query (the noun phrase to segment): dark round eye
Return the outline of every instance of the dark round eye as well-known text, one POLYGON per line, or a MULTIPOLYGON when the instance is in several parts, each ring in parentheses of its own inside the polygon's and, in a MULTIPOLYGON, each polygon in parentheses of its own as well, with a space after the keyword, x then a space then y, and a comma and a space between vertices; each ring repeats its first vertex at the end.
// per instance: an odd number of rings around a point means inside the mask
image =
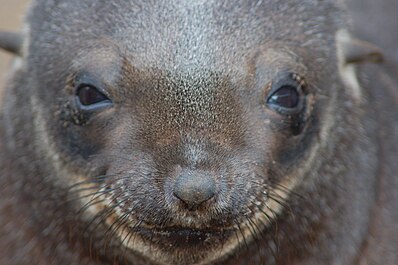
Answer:
POLYGON ((99 91, 98 89, 91 85, 90 85, 83 84, 78 87, 77 92, 77 96, 80 103, 84 106, 88 106, 101 103, 109 103, 111 102, 109 98, 99 91))
POLYGON ((268 98, 267 103, 268 104, 273 105, 280 108, 292 109, 296 108, 299 104, 300 99, 300 95, 298 90, 297 87, 290 85, 284 85, 279 88, 268 98))

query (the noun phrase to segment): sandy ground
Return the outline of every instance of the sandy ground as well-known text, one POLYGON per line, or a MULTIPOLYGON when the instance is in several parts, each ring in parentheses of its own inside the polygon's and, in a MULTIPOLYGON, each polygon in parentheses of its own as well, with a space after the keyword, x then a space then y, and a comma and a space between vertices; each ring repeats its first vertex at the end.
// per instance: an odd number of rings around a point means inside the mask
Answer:
MULTIPOLYGON (((11 31, 20 30, 22 26, 23 19, 23 15, 28 5, 29 1, 27 0, 0 0, 0 30, 6 30, 11 31)), ((3 88, 8 66, 12 58, 12 56, 0 50, 0 93, 3 88)))

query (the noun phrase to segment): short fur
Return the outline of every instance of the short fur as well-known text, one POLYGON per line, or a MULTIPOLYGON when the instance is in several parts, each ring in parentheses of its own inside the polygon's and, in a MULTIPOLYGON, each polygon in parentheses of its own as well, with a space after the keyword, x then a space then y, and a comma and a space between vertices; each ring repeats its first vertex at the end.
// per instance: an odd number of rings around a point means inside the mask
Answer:
POLYGON ((29 11, 21 67, 16 70, 6 88, 0 119, 0 264, 236 264, 397 264, 397 186, 398 97, 395 82, 381 69, 378 81, 360 82, 364 86, 352 88, 344 75, 356 78, 355 71, 338 42, 337 33, 348 28, 345 7, 335 0, 191 1, 80 1, 35 0, 29 11), (173 188, 179 175, 185 168, 199 176, 205 172, 214 178, 216 193, 213 198, 192 209, 174 195, 173 188), (301 87, 304 99, 302 111, 288 116, 267 105, 267 98, 289 72, 301 87), (112 107, 91 111, 82 110, 76 99, 76 88, 86 81, 98 87, 112 100, 112 107), (384 255, 379 255, 377 244, 383 246, 384 255))

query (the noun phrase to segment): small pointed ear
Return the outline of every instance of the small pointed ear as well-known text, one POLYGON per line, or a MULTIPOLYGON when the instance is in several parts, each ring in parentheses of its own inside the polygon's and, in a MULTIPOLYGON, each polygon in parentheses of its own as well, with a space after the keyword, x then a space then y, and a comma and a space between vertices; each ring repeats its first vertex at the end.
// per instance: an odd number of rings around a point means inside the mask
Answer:
POLYGON ((343 64, 371 63, 379 63, 383 61, 383 55, 380 49, 374 45, 368 42, 356 39, 350 36, 347 30, 342 29, 337 32, 336 36, 337 46, 340 53, 340 58, 343 64))
POLYGON ((0 31, 0 49, 3 49, 16 55, 20 56, 22 55, 23 37, 21 33, 11 32, 0 31))

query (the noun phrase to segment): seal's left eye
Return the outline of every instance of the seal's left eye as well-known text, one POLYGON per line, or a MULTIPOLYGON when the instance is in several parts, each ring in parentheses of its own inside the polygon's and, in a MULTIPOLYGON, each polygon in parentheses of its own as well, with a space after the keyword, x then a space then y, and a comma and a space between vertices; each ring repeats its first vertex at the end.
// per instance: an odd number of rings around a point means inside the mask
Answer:
POLYGON ((275 78, 271 84, 270 90, 266 100, 266 103, 269 108, 274 110, 283 115, 289 115, 296 114, 302 111, 304 107, 305 103, 306 94, 304 90, 305 88, 305 84, 304 79, 297 74, 286 72, 282 72, 275 78))
POLYGON ((77 95, 79 103, 84 106, 90 106, 100 104, 102 105, 111 103, 110 99, 102 93, 95 87, 91 85, 83 84, 78 87, 77 91, 77 95))
POLYGON ((284 85, 277 90, 268 98, 267 103, 273 105, 280 107, 285 108, 291 109, 297 107, 299 103, 299 98, 300 96, 298 90, 297 92, 297 88, 291 85, 284 85))

